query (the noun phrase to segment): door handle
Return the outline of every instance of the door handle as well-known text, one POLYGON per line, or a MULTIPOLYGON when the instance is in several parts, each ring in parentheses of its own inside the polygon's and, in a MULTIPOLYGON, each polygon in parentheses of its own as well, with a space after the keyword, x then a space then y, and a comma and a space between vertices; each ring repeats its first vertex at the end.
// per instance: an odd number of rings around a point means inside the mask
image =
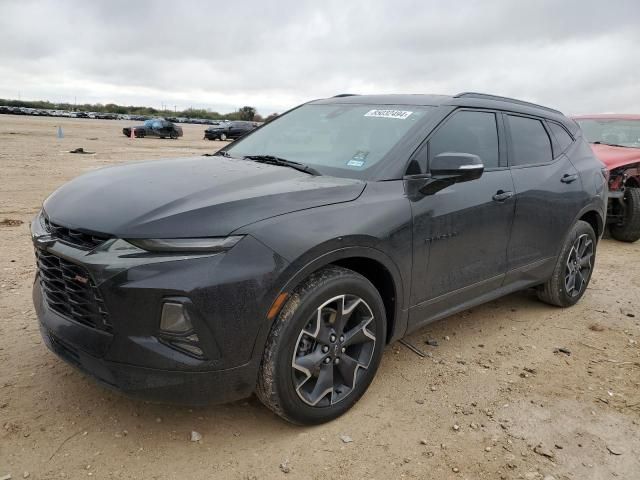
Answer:
POLYGON ((499 190, 493 195, 492 199, 495 201, 499 202, 503 202, 512 197, 513 197, 514 193, 511 191, 507 191, 499 190))
POLYGON ((578 175, 576 174, 566 174, 561 178, 561 182, 568 184, 572 183, 573 182, 578 179, 578 175))

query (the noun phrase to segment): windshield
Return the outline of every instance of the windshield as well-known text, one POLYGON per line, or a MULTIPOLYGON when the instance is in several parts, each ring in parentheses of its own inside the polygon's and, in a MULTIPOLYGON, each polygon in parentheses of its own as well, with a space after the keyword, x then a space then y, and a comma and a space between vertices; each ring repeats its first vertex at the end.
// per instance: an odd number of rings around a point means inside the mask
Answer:
POLYGON ((308 165, 325 174, 355 178, 363 178, 366 171, 381 161, 385 156, 426 114, 433 107, 348 104, 317 104, 315 105, 304 105, 266 124, 260 129, 229 147, 227 151, 231 156, 238 157, 269 155, 308 165))
POLYGON ((627 147, 640 147, 640 120, 618 119, 577 119, 576 121, 582 129, 588 141, 592 144, 596 142, 627 147))

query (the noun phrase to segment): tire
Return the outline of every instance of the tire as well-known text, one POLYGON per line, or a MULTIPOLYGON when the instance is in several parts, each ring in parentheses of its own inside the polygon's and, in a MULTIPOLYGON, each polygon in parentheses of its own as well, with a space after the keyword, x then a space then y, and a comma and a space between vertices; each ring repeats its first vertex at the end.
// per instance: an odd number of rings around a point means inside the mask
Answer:
POLYGON ((595 262, 597 239, 593 228, 586 222, 581 220, 576 223, 567 237, 561 251, 550 279, 538 288, 537 293, 540 300, 549 304, 561 307, 568 307, 576 304, 585 293, 592 274, 595 262), (571 280, 573 275, 573 284, 571 280))
POLYGON ((371 384, 380 363, 386 339, 386 316, 383 302, 378 291, 367 279, 353 271, 335 266, 328 266, 311 275, 293 292, 273 324, 263 355, 256 392, 262 403, 278 415, 291 423, 308 425, 324 423, 342 415, 356 403, 371 384), (339 328, 341 318, 345 319, 344 329, 339 328), (339 318, 336 313, 340 310, 347 314, 339 318))
POLYGON ((611 236, 617 240, 631 243, 640 239, 640 188, 632 187, 628 187, 625 191, 624 201, 625 205, 625 211, 623 223, 618 224, 612 224, 610 227, 611 236))
POLYGON ((225 141, 227 138, 227 137, 225 133, 221 133, 223 134, 220 134, 219 138, 221 141, 225 141))

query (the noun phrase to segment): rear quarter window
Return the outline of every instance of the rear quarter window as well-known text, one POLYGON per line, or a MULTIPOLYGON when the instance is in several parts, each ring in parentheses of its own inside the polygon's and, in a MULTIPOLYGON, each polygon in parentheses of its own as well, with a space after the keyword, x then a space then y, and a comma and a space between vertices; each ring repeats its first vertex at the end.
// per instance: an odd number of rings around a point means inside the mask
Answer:
POLYGON ((570 146, 573 141, 573 139, 563 127, 558 124, 552 122, 548 122, 547 124, 550 130, 556 141, 558 151, 557 154, 562 153, 570 146))

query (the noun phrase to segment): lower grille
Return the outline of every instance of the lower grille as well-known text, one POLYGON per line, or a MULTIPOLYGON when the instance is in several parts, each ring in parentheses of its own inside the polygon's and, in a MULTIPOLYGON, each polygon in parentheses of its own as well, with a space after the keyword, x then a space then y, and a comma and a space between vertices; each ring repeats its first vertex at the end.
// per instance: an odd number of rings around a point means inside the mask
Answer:
POLYGON ((109 332, 113 330, 102 296, 85 268, 42 250, 36 248, 36 255, 41 284, 47 304, 53 311, 69 319, 90 327, 109 332))

